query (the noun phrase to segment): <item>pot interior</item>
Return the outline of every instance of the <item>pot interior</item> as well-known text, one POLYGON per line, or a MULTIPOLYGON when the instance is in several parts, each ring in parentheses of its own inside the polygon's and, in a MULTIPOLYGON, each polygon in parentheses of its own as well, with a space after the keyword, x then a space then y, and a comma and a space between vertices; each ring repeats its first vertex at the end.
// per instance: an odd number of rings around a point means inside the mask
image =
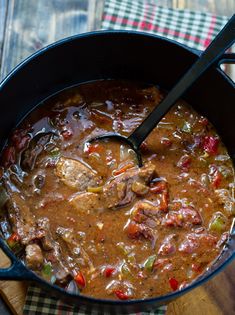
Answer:
MULTIPOLYGON (((21 119, 39 103, 46 98, 59 91, 77 84, 100 79, 124 79, 156 84, 168 91, 186 71, 198 56, 190 50, 173 42, 154 36, 131 32, 101 32, 88 35, 77 36, 57 43, 37 53, 14 70, 0 85, 0 103, 5 112, 0 118, 1 129, 0 134, 0 145, 3 145, 11 129, 18 124, 21 119)), ((235 99, 234 86, 223 74, 220 70, 215 68, 208 71, 188 92, 184 98, 200 113, 205 116, 213 123, 228 149, 231 156, 235 162, 235 143, 234 139, 235 129, 235 99)), ((221 259, 216 262, 208 274, 219 268, 232 257, 235 247, 235 241, 232 239, 227 250, 221 259)), ((208 276, 203 274, 202 280, 208 276)))

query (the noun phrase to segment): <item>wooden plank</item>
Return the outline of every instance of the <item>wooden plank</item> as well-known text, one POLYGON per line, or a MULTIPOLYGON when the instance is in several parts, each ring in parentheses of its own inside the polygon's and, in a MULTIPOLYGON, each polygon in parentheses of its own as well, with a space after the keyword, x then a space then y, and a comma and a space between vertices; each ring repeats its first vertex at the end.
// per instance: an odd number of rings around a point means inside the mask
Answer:
POLYGON ((213 13, 219 15, 231 16, 235 11, 235 1, 233 0, 182 0, 173 0, 173 6, 174 8, 185 9, 199 10, 200 11, 213 13))
POLYGON ((104 4, 104 0, 89 0, 88 15, 88 31, 98 30, 101 28, 101 24, 103 12, 104 4))
POLYGON ((235 262, 232 262, 226 269, 204 285, 193 290, 173 302, 169 304, 167 311, 167 315, 209 315, 220 315, 235 314, 235 302, 234 298, 235 276, 235 262))
POLYGON ((3 52, 1 75, 3 78, 14 67, 21 61, 37 50, 53 42, 65 37, 87 31, 87 19, 88 0, 49 0, 39 0, 41 1, 33 0, 11 0, 9 3, 6 26, 5 40, 3 52))
MULTIPOLYGON (((1 296, 9 307, 11 311, 12 311, 14 315, 21 315, 22 313, 25 299, 27 287, 27 283, 26 282, 8 281, 0 281, 0 292, 1 296)), ((10 261, 9 260, 2 251, 1 249, 0 252, 0 268, 5 268, 9 266, 10 265, 10 261)))
POLYGON ((4 39, 5 27, 5 23, 7 8, 7 0, 0 0, 0 69, 1 67, 1 59, 3 43, 4 39))

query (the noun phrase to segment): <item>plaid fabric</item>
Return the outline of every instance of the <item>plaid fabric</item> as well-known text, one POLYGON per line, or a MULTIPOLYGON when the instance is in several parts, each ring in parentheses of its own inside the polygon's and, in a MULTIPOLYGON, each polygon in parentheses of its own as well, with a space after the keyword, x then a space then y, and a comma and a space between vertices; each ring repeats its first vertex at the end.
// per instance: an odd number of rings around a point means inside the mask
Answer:
MULTIPOLYGON (((160 7, 157 6, 157 0, 106 0, 105 2, 102 23, 102 29, 117 29, 138 30, 150 32, 170 38, 197 49, 205 49, 213 38, 219 31, 227 21, 226 17, 217 16, 207 13, 197 12, 186 10, 177 10, 160 7)), ((31 285, 28 290, 24 308, 23 315, 71 315, 75 314, 80 315, 92 314, 97 314, 96 311, 87 313, 85 309, 81 307, 76 307, 65 304, 56 298, 50 297, 39 288, 31 285)), ((166 306, 163 306, 150 313, 148 312, 138 313, 138 315, 164 315, 166 311, 166 306)))
MULTIPOLYGON (((75 315, 73 314, 82 315, 100 315, 102 314, 95 311, 96 310, 87 312, 85 308, 72 306, 66 304, 57 299, 52 297, 48 297, 48 295, 39 288, 34 286, 29 286, 27 294, 25 304, 23 312, 23 315, 75 315)), ((164 315, 166 310, 166 306, 163 306, 152 312, 147 312, 137 313, 140 315, 164 315)), ((108 315, 108 313, 103 313, 103 315, 108 315)), ((131 315, 137 315, 137 314, 128 314, 131 315)), ((121 315, 123 314, 118 314, 121 315)))
POLYGON ((105 3, 103 16, 102 29, 115 29, 138 30, 154 33, 172 39, 196 49, 204 50, 209 44, 216 34, 220 31, 229 18, 222 16, 216 16, 212 14, 192 11, 188 10, 183 10, 171 9, 157 6, 158 0, 106 0, 105 3))

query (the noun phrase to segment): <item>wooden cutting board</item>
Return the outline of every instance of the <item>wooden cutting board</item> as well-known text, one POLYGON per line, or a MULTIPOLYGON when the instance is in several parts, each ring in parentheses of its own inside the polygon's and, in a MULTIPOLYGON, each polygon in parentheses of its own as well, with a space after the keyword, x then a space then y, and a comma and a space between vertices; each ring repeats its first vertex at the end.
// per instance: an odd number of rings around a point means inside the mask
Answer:
MULTIPOLYGON (((204 285, 199 287, 183 296, 175 301, 169 304, 167 310, 167 315, 231 315, 235 314, 235 260, 222 272, 204 285)), ((27 289, 27 283, 14 281, 0 281, 0 291, 1 295, 12 311, 14 315, 22 315, 23 308, 27 289)), ((6 268, 9 264, 9 260, 0 250, 0 268, 6 268)))

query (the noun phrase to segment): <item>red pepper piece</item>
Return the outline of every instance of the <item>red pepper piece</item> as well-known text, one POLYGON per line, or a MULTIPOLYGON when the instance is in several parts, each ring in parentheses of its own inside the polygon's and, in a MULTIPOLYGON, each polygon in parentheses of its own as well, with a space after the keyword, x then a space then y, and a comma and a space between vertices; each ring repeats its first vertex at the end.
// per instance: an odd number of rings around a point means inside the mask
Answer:
POLYGON ((8 239, 8 240, 12 240, 18 242, 20 239, 20 237, 18 233, 14 232, 8 239))
POLYGON ((141 152, 144 153, 148 153, 149 151, 148 147, 146 142, 145 141, 143 142, 142 143, 140 147, 141 152))
POLYGON ((121 168, 113 171, 113 175, 115 176, 119 175, 123 173, 130 168, 134 166, 134 165, 133 163, 129 163, 125 165, 121 168))
POLYGON ((73 135, 73 133, 71 129, 66 129, 62 131, 61 134, 65 140, 67 140, 71 139, 71 138, 73 135))
POLYGON ((169 281, 169 283, 173 291, 176 291, 177 290, 179 285, 178 281, 174 278, 170 278, 169 281))
POLYGON ((103 151, 103 147, 101 145, 97 144, 88 144, 88 145, 85 149, 85 153, 91 154, 94 153, 101 153, 103 151))
POLYGON ((183 170, 188 170, 191 164, 192 159, 191 158, 191 157, 187 155, 183 155, 180 159, 177 164, 177 167, 181 168, 183 170))
POLYGON ((83 287, 85 287, 85 279, 81 271, 79 271, 74 278, 74 279, 78 286, 83 287))
POLYGON ((4 174, 4 168, 0 166, 0 181, 3 176, 4 174))
POLYGON ((2 160, 3 166, 7 168, 8 167, 16 162, 16 152, 14 147, 13 146, 9 146, 5 148, 2 155, 2 160))
POLYGON ((167 147, 171 147, 172 145, 172 141, 166 138, 162 138, 161 140, 161 144, 162 144, 167 147))
POLYGON ((160 203, 160 210, 165 211, 167 211, 168 207, 169 197, 169 195, 167 191, 164 191, 162 195, 162 199, 160 203))
POLYGON ((167 183, 164 181, 159 181, 161 182, 156 182, 151 184, 150 191, 153 193, 162 193, 167 187, 167 183))
POLYGON ((217 154, 219 142, 219 139, 217 137, 211 136, 205 136, 204 139, 203 144, 203 148, 208 154, 213 155, 217 154))
POLYGON ((199 123, 203 126, 207 126, 209 123, 208 119, 204 117, 202 117, 199 119, 199 123))
POLYGON ((120 290, 115 290, 114 292, 117 297, 121 300, 128 300, 129 298, 129 297, 125 292, 124 294, 123 290, 119 289, 120 290))
POLYGON ((196 272, 201 273, 202 271, 202 269, 200 265, 195 263, 193 263, 192 266, 192 270, 196 272))
POLYGON ((7 240, 7 242, 10 248, 13 248, 20 240, 20 235, 19 237, 18 233, 15 232, 11 234, 11 235, 7 240))
POLYGON ((111 267, 107 267, 104 271, 105 278, 106 276, 107 278, 111 276, 115 271, 115 268, 111 267))
POLYGON ((129 238, 134 239, 139 237, 140 235, 141 230, 139 225, 133 222, 130 222, 127 228, 127 233, 129 238))
POLYGON ((221 173, 218 171, 217 172, 216 170, 215 175, 213 179, 212 184, 215 188, 218 188, 220 186, 222 179, 221 173))

